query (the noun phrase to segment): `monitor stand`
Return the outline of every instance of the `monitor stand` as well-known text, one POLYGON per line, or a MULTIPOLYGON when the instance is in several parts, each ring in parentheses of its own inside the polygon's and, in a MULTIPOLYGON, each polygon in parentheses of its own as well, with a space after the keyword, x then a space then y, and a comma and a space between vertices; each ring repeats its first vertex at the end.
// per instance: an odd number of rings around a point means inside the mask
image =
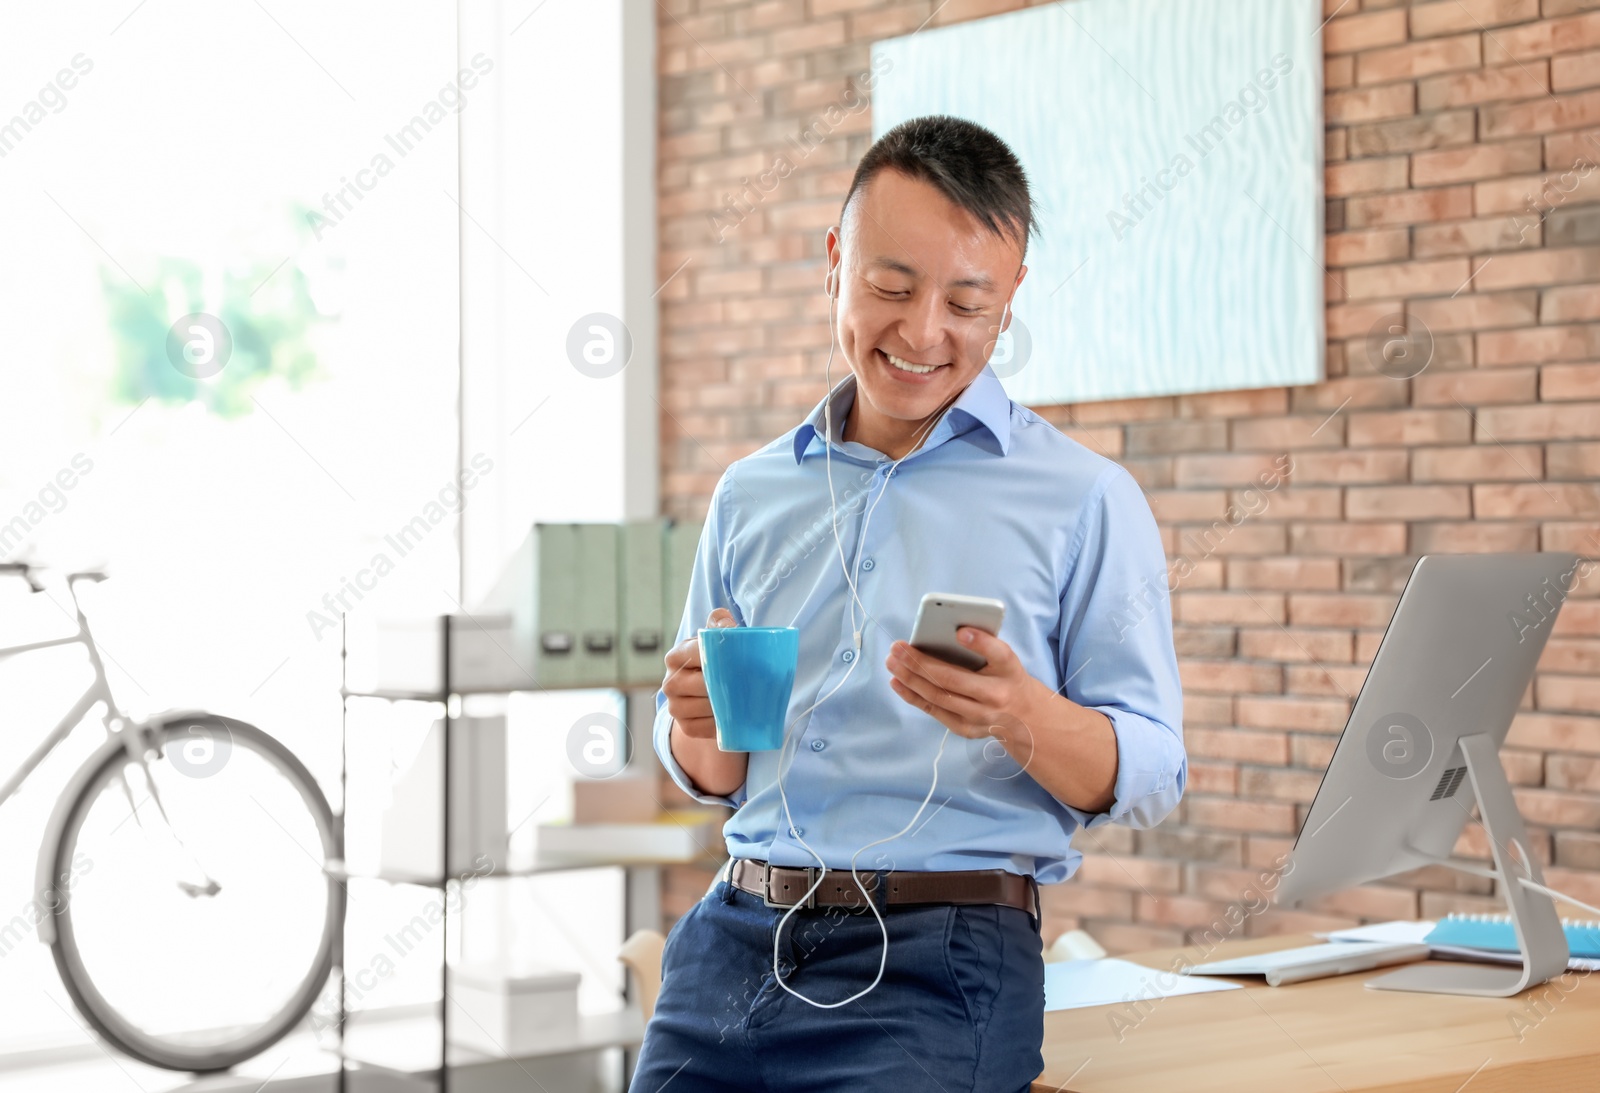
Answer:
POLYGON ((1522 958, 1522 966, 1506 965, 1421 962, 1367 981, 1365 986, 1378 989, 1496 997, 1507 997, 1563 973, 1568 968, 1569 948, 1551 896, 1529 889, 1513 878, 1522 877, 1543 885, 1539 863, 1527 852, 1528 835, 1499 759, 1495 741, 1485 734, 1460 736, 1459 743, 1492 850, 1494 863, 1522 958))

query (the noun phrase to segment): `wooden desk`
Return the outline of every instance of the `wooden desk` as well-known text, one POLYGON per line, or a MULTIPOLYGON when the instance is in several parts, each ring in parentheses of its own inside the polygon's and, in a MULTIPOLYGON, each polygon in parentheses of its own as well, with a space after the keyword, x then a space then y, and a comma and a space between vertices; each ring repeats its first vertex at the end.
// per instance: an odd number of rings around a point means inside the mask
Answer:
MULTIPOLYGON (((1246 978, 1229 979, 1244 989, 1150 1000, 1134 1006, 1096 1007, 1045 1013, 1043 1054, 1045 1067, 1032 1093, 1359 1093, 1555 1093, 1600 1091, 1600 974, 1573 973, 1505 1000, 1372 990, 1362 984, 1382 972, 1366 972, 1274 988, 1246 978)), ((1225 942, 1204 958, 1198 948, 1157 950, 1123 958, 1151 968, 1169 970, 1180 954, 1195 963, 1318 943, 1307 934, 1225 942)))

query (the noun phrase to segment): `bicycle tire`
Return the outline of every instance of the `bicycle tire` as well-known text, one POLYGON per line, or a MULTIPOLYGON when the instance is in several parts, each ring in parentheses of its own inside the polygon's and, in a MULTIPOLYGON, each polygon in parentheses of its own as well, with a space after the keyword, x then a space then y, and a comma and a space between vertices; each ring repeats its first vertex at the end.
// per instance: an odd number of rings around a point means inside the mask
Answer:
MULTIPOLYGON (((204 1074, 227 1070, 271 1047, 295 1028, 311 1009, 329 978, 342 939, 346 897, 342 882, 328 875, 328 901, 322 935, 311 968, 284 1008, 274 1018, 231 1040, 191 1050, 146 1035, 123 1018, 96 988, 74 941, 69 892, 60 892, 51 949, 62 983, 80 1014, 105 1042, 134 1059, 169 1070, 204 1074)), ((252 725, 219 715, 200 713, 162 724, 157 730, 160 744, 181 743, 193 727, 212 727, 226 733, 234 746, 248 746, 276 766, 284 778, 294 786, 311 813, 323 844, 325 861, 342 858, 342 848, 331 808, 308 769, 279 741, 252 725)), ((57 877, 69 875, 76 835, 109 769, 127 762, 127 753, 120 745, 94 754, 73 782, 82 788, 48 853, 57 877)))

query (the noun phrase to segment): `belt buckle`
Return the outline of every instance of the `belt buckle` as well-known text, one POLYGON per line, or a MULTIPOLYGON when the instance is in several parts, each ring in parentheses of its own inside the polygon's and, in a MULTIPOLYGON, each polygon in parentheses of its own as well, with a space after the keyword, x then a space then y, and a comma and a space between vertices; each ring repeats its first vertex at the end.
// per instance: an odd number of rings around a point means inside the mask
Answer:
MULTIPOLYGON (((762 898, 765 906, 777 909, 786 909, 796 906, 796 903, 779 903, 774 901, 771 895, 772 875, 773 866, 769 863, 763 865, 762 884, 762 898)), ((808 910, 816 908, 816 894, 811 890, 816 883, 818 872, 817 867, 786 867, 802 869, 805 875, 806 889, 810 894, 800 906, 808 910)))

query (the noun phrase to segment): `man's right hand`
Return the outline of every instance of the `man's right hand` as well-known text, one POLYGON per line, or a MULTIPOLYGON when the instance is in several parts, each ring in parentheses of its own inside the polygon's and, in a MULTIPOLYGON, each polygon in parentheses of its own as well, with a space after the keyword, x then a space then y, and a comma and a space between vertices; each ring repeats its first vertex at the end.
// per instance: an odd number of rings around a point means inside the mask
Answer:
MULTIPOLYGON (((746 780, 749 753, 721 751, 716 738, 716 724, 704 678, 698 635, 693 635, 678 644, 666 656, 667 674, 662 684, 672 721, 669 746, 672 754, 692 783, 704 793, 724 797, 732 796, 746 780)), ((711 613, 707 627, 726 627, 738 625, 730 611, 719 607, 711 613)))
MULTIPOLYGON (((695 740, 715 740, 716 725, 703 672, 700 646, 697 634, 692 634, 670 650, 665 656, 666 672, 663 683, 669 713, 685 736, 695 740)), ((706 623, 706 627, 732 627, 738 624, 728 609, 720 607, 714 610, 706 623)))

